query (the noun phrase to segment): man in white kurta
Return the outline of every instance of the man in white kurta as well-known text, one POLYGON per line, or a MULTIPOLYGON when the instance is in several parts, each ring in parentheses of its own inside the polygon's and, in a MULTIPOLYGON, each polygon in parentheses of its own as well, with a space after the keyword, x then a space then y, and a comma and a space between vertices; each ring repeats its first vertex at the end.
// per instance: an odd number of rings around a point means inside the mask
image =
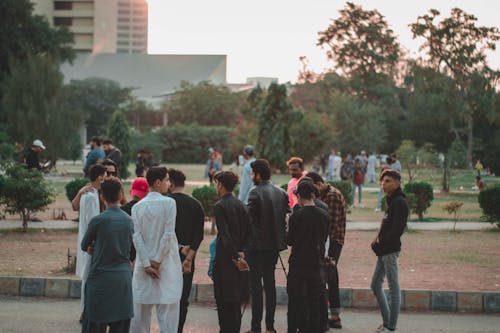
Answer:
POLYGON ((100 214, 99 194, 98 191, 104 179, 106 168, 101 165, 96 165, 91 167, 89 172, 91 189, 80 197, 80 204, 77 248, 76 275, 81 278, 82 282, 81 295, 81 310, 83 313, 85 283, 90 269, 91 257, 87 252, 82 251, 80 244, 88 228, 88 224, 92 218, 100 214))
POLYGON ((137 254, 135 264, 132 283, 134 307, 134 317, 131 323, 130 333, 146 333, 150 330, 152 306, 156 306, 157 317, 161 333, 177 333, 180 307, 179 303, 181 297, 183 284, 182 267, 178 251, 178 243, 175 232, 176 204, 173 199, 162 195, 167 192, 169 182, 167 169, 163 167, 154 167, 149 169, 146 176, 151 192, 132 208, 132 216, 134 223, 134 234, 133 239, 137 254))

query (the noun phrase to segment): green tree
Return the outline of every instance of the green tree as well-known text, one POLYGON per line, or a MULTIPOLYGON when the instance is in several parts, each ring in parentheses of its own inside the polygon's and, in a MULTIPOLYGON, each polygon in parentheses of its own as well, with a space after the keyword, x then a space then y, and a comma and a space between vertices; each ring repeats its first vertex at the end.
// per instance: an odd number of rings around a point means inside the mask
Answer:
POLYGON ((262 108, 258 112, 258 132, 257 151, 260 157, 267 159, 273 167, 275 167, 282 171, 286 170, 285 162, 291 156, 293 143, 292 136, 290 131, 293 125, 300 120, 301 116, 299 112, 295 111, 290 100, 287 95, 287 86, 274 83, 269 86, 267 94, 262 104, 262 108))
POLYGON ((47 147, 47 154, 53 158, 64 154, 66 147, 60 143, 65 142, 68 136, 76 135, 77 131, 82 123, 82 115, 76 110, 66 110, 62 107, 63 101, 62 83, 63 79, 57 68, 58 64, 53 61, 49 56, 30 55, 25 61, 13 61, 8 74, 0 86, 3 93, 2 106, 7 124, 7 130, 10 137, 18 142, 29 144, 36 138, 42 139, 47 147))
POLYGON ((97 136, 101 136, 107 133, 107 127, 110 121, 112 114, 131 99, 130 92, 131 88, 122 88, 116 81, 100 78, 90 78, 82 80, 72 80, 65 88, 65 111, 74 110, 85 115, 85 123, 87 130, 87 137, 97 136))
POLYGON ((459 119, 458 114, 463 106, 460 102, 459 94, 454 81, 451 77, 436 70, 430 67, 424 67, 412 62, 408 75, 405 80, 406 88, 408 92, 407 118, 405 124, 406 132, 404 137, 415 142, 416 146, 421 146, 427 143, 431 143, 441 152, 446 152, 454 139, 461 137, 461 123, 459 119))
POLYGON ((427 63, 435 69, 453 77, 458 87, 460 94, 460 100, 463 104, 461 115, 466 124, 464 130, 467 141, 467 165, 471 168, 474 139, 474 119, 478 111, 477 106, 474 102, 478 96, 471 94, 471 89, 474 73, 488 69, 486 54, 487 50, 495 50, 495 44, 500 38, 498 27, 483 27, 476 24, 477 18, 458 8, 452 8, 450 17, 438 22, 434 22, 440 14, 439 10, 431 9, 428 14, 418 17, 416 22, 410 25, 414 38, 423 38, 424 42, 420 49, 426 52, 428 59, 427 63))
POLYGON ((334 133, 335 141, 341 150, 359 151, 363 149, 370 151, 380 151, 386 142, 387 136, 384 112, 376 105, 336 91, 331 94, 331 102, 334 119, 335 132, 334 133))
POLYGON ((384 16, 376 10, 365 10, 359 5, 347 1, 345 7, 339 11, 340 16, 332 21, 326 30, 319 32, 318 46, 328 46, 327 55, 334 63, 335 68, 340 70, 348 77, 357 77, 366 78, 381 73, 392 76, 401 55, 401 49, 394 33, 389 27, 384 16))
POLYGON ((74 60, 75 53, 71 45, 73 42, 73 36, 69 30, 65 27, 51 27, 44 16, 37 15, 33 15, 33 4, 28 0, 2 0, 0 4, 0 47, 0 82, 9 71, 9 61, 13 59, 20 61, 26 60, 31 55, 49 55, 58 61, 74 60))
POLYGON ((416 174, 417 162, 418 152, 415 146, 413 141, 409 140, 403 140, 397 151, 397 155, 402 165, 403 169, 408 171, 409 181, 411 182, 415 178, 416 174))
POLYGON ((29 170, 20 165, 16 165, 7 169, 3 181, 0 197, 0 204, 4 205, 5 212, 12 214, 20 214, 22 218, 22 223, 23 231, 27 232, 27 224, 30 212, 44 211, 50 203, 54 202, 55 195, 55 191, 44 178, 41 172, 37 170, 29 170))
MULTIPOLYGON (((403 91, 395 85, 396 80, 401 71, 402 63, 402 49, 394 33, 390 28, 384 16, 376 10, 365 10, 361 6, 348 2, 344 8, 339 11, 340 15, 330 23, 326 30, 319 32, 318 46, 327 47, 327 55, 333 62, 333 71, 340 72, 348 79, 347 93, 373 105, 369 106, 363 103, 362 107, 372 110, 377 109, 383 113, 384 129, 382 133, 387 133, 386 138, 380 148, 387 151, 395 151, 403 133, 401 122, 405 117, 402 101, 403 91)), ((356 130, 353 135, 363 135, 362 130, 356 130)), ((372 138, 375 133, 379 134, 381 132, 371 132, 372 138)))
POLYGON ((116 111, 112 116, 109 125, 108 136, 113 140, 113 144, 121 150, 122 154, 122 158, 119 172, 121 177, 124 179, 128 178, 130 174, 128 170, 128 166, 130 162, 131 157, 130 140, 130 130, 125 116, 122 111, 116 111))
POLYGON ((195 84, 196 85, 183 81, 179 88, 169 99, 165 104, 168 115, 168 120, 170 124, 187 124, 196 123, 206 126, 235 126, 237 111, 241 102, 239 96, 233 93, 225 85, 216 85, 206 81, 195 84))
MULTIPOLYGON (((0 6, 0 85, 9 73, 11 66, 17 63, 23 63, 34 55, 48 56, 53 59, 55 63, 71 60, 75 57, 75 53, 71 45, 73 41, 73 36, 66 27, 51 27, 44 16, 33 15, 33 4, 28 0, 1 0, 0 6)), ((0 126, 8 123, 2 110, 2 105, 0 105, 0 126)), ((0 87, 0 101, 4 93, 0 87)))

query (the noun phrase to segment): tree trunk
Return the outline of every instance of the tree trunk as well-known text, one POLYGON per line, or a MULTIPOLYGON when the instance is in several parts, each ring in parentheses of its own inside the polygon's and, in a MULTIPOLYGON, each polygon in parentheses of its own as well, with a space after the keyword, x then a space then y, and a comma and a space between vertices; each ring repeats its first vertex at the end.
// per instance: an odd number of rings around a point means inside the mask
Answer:
POLYGON ((423 212, 418 212, 418 217, 419 221, 423 221, 423 212))
POLYGON ((472 169, 473 164, 472 160, 473 144, 473 123, 474 125, 472 113, 467 116, 467 148, 466 157, 467 165, 467 169, 472 169))
POLYGON ((28 225, 29 213, 22 212, 22 229, 23 227, 22 231, 25 233, 27 232, 28 225))
POLYGON ((450 185, 450 173, 448 156, 445 155, 445 157, 443 165, 443 172, 442 187, 442 191, 446 193, 450 192, 449 191, 450 185))

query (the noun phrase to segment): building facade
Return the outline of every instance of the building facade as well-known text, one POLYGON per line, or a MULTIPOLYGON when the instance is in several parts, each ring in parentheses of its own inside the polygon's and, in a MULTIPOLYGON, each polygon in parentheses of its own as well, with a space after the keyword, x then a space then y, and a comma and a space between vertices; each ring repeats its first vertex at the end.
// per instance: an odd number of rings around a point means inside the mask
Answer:
POLYGON ((52 26, 66 26, 74 35, 74 47, 77 52, 108 53, 147 53, 148 25, 148 5, 146 0, 30 0, 34 5, 35 14, 46 16, 52 26))

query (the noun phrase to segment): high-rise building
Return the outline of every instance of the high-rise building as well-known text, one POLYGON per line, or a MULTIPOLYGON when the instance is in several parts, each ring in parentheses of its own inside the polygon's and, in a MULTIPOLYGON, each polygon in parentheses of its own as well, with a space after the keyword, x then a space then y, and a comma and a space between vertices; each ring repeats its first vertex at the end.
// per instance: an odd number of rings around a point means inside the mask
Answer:
POLYGON ((146 0, 30 0, 34 4, 35 14, 44 15, 53 26, 66 26, 74 35, 75 42, 74 47, 76 51, 98 53, 147 53, 148 21, 148 5, 146 0))

